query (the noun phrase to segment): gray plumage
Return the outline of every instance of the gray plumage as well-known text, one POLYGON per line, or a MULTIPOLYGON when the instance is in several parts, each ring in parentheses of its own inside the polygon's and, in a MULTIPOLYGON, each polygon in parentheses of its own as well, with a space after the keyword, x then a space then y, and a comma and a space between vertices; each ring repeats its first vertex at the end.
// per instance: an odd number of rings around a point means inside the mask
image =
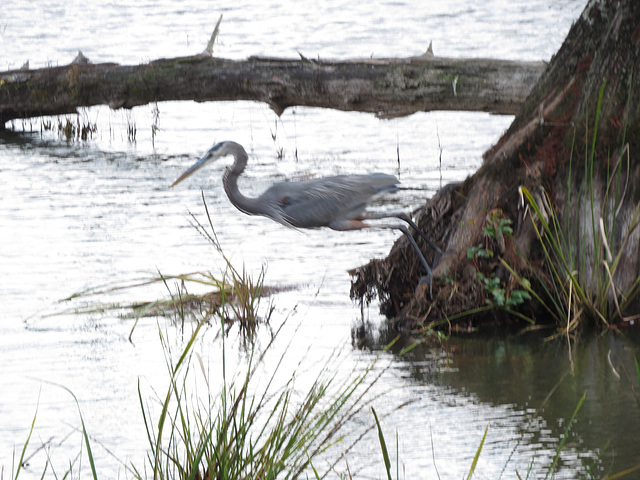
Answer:
POLYGON ((397 190, 398 179, 390 175, 373 174, 371 175, 346 175, 314 179, 295 182, 283 182, 275 184, 256 199, 266 209, 263 214, 281 223, 300 228, 311 228, 327 226, 336 230, 348 230, 355 227, 350 220, 359 220, 364 218, 366 208, 373 198, 384 193, 397 190))
POLYGON ((441 253, 440 249, 432 243, 406 214, 367 215, 366 208, 375 197, 398 190, 400 181, 394 176, 380 173, 353 175, 343 175, 291 182, 280 182, 273 185, 257 198, 247 197, 240 192, 237 183, 239 177, 245 169, 248 161, 248 156, 244 148, 236 142, 226 141, 215 144, 198 161, 182 174, 171 186, 175 186, 193 173, 209 163, 227 155, 232 155, 236 161, 223 174, 223 185, 226 193, 232 204, 245 214, 266 216, 284 225, 299 228, 307 228, 328 227, 335 230, 350 230, 368 228, 392 228, 401 230, 408 238, 428 273, 428 281, 431 286, 431 270, 415 241, 404 225, 370 225, 363 221, 368 219, 399 218, 410 224, 427 242, 436 252, 436 259, 441 253))

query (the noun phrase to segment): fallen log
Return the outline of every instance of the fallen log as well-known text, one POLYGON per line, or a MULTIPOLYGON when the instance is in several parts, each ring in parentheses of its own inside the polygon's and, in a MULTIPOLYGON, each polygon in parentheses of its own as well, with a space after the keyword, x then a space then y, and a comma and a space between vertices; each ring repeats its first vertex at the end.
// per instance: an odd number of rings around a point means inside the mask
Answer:
POLYGON ((497 114, 516 114, 545 67, 544 62, 523 62, 487 59, 460 59, 435 57, 429 52, 420 57, 346 60, 342 61, 253 57, 239 61, 212 57, 206 54, 158 60, 139 65, 122 65, 111 63, 91 64, 81 53, 72 64, 32 70, 24 69, 0 72, 0 130, 12 119, 75 113, 78 108, 105 104, 114 109, 129 108, 154 102, 175 100, 214 101, 247 100, 267 103, 279 116, 289 106, 307 106, 373 113, 382 119, 410 115, 416 112, 437 110, 482 111, 497 114))

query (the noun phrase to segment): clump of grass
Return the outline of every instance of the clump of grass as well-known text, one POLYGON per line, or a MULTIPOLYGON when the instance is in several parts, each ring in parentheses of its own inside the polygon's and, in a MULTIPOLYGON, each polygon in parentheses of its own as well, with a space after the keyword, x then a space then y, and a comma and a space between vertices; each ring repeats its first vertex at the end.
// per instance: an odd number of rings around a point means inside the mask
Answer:
MULTIPOLYGON (((166 336, 159 330, 170 380, 167 389, 156 405, 146 400, 142 385, 138 382, 138 398, 149 444, 146 462, 141 465, 123 463, 129 478, 202 480, 207 479, 295 479, 311 472, 319 478, 333 470, 339 459, 329 465, 326 472, 319 473, 313 462, 321 457, 327 457, 332 448, 347 438, 357 437, 350 445, 344 446, 335 454, 339 457, 348 453, 370 428, 358 435, 352 435, 348 428, 355 428, 352 419, 363 410, 367 393, 380 376, 369 378, 375 361, 362 368, 358 365, 341 381, 336 380, 337 352, 332 355, 318 373, 305 393, 295 386, 301 364, 280 387, 275 384, 286 362, 287 350, 282 354, 269 375, 265 377, 265 359, 275 346, 286 321, 274 333, 265 348, 259 350, 255 340, 245 363, 238 365, 233 373, 227 362, 225 323, 220 316, 222 335, 216 336, 222 347, 220 367, 211 374, 195 348, 208 331, 206 321, 199 322, 176 358, 166 336), (203 380, 205 389, 198 390, 203 380)), ((84 452, 79 454, 62 477, 57 476, 48 450, 42 477, 50 470, 57 478, 82 478, 81 459, 88 458, 92 478, 97 480, 103 468, 95 458, 94 447, 85 424, 79 401, 68 388, 56 384, 72 395, 78 408, 84 452)), ((19 479, 36 422, 37 410, 29 434, 11 478, 19 479)))
MULTIPOLYGON (((165 275, 160 273, 156 276, 126 284, 104 285, 79 291, 60 301, 62 303, 84 301, 83 305, 78 305, 43 316, 43 318, 68 314, 79 315, 105 314, 109 312, 116 313, 123 318, 133 318, 134 322, 129 337, 130 341, 140 319, 147 317, 162 317, 173 318, 183 329, 186 322, 196 318, 213 319, 215 324, 222 303, 226 305, 225 320, 229 325, 238 323, 244 333, 254 333, 257 325, 263 321, 258 314, 260 299, 278 290, 274 288, 265 288, 262 283, 264 270, 257 282, 243 270, 244 277, 240 277, 235 280, 229 279, 226 272, 220 278, 209 272, 201 271, 175 275, 165 275), (106 302, 101 300, 93 301, 88 299, 117 293, 121 291, 149 286, 154 284, 163 284, 168 293, 168 297, 150 301, 106 302), (190 287, 207 290, 203 293, 191 293, 190 287), (259 298, 256 283, 260 285, 259 298), (251 322, 244 322, 248 317, 251 322)), ((268 316, 263 322, 268 323, 268 316)))
MULTIPOLYGON (((68 141, 79 140, 85 141, 90 140, 97 131, 97 123, 91 121, 86 114, 84 114, 81 122, 80 114, 76 114, 74 123, 70 117, 66 116, 64 118, 58 117, 56 129, 60 138, 63 138, 68 141)), ((48 120, 43 120, 41 124, 41 131, 46 130, 53 130, 54 128, 50 119, 48 120)))
MULTIPOLYGON (((529 209, 534 228, 542 249, 549 277, 537 276, 544 290, 541 294, 534 292, 526 282, 522 284, 533 296, 537 298, 547 311, 568 334, 587 320, 608 327, 611 322, 636 320, 640 315, 627 315, 627 308, 636 302, 640 293, 640 275, 622 289, 615 281, 617 271, 628 254, 630 237, 640 223, 640 202, 633 210, 630 222, 624 227, 616 224, 619 211, 623 204, 629 180, 629 145, 624 143, 611 169, 607 171, 607 180, 601 208, 597 207, 594 166, 596 139, 605 84, 603 84, 599 96, 595 122, 591 142, 586 142, 585 149, 584 179, 577 193, 577 205, 586 205, 590 218, 589 227, 581 230, 579 216, 567 214, 566 223, 561 220, 553 209, 552 204, 545 192, 531 192, 525 187, 520 188, 521 194, 529 209), (616 232, 616 228, 626 228, 626 232, 616 232), (626 160, 626 175, 622 172, 626 160), (621 241, 613 242, 616 237, 621 237, 621 241)), ((569 160, 569 179, 567 187, 567 206, 571 206, 572 198, 576 193, 571 190, 572 154, 569 160)))
MULTIPOLYGON (((296 399, 295 372, 284 385, 272 392, 276 376, 284 361, 280 359, 263 389, 255 390, 263 371, 263 361, 278 335, 280 328, 262 352, 252 349, 245 367, 239 369, 230 379, 225 357, 225 335, 220 336, 222 343, 222 367, 217 373, 221 383, 218 394, 210 394, 214 389, 215 376, 209 375, 200 356, 194 355, 193 346, 204 323, 200 323, 177 362, 173 363, 167 354, 167 363, 171 377, 169 387, 159 406, 161 412, 157 421, 152 421, 153 415, 139 386, 139 396, 150 447, 147 463, 147 474, 154 479, 240 479, 299 478, 307 471, 312 470, 312 461, 343 438, 343 431, 349 420, 361 408, 360 403, 369 386, 365 380, 372 367, 356 372, 340 385, 334 384, 334 376, 326 364, 301 399, 296 399), (190 387, 198 365, 206 386, 204 398, 194 397, 190 387)), ((144 479, 143 469, 136 469, 136 476, 144 479)))
POLYGON ((600 229, 592 232, 592 240, 594 247, 599 254, 595 256, 594 265, 589 265, 589 270, 595 278, 589 278, 585 275, 586 259, 578 250, 570 247, 567 242, 567 234, 554 212, 541 206, 531 193, 525 187, 521 187, 522 193, 535 215, 534 225, 538 239, 542 247, 545 260, 550 273, 549 282, 540 281, 544 288, 543 296, 533 291, 524 281, 523 286, 544 305, 550 315, 569 332, 575 330, 585 319, 594 321, 608 327, 611 322, 636 320, 640 316, 626 314, 627 307, 635 302, 640 292, 640 274, 625 292, 616 285, 614 278, 623 258, 631 231, 640 224, 640 203, 635 209, 631 226, 614 257, 608 242, 603 217, 599 219, 600 229))
POLYGON ((203 271, 174 275, 166 275, 159 272, 157 276, 132 282, 128 284, 104 285, 74 293, 59 302, 67 302, 112 294, 125 290, 159 284, 163 284, 168 293, 168 297, 153 301, 119 302, 106 303, 102 301, 86 302, 83 306, 56 312, 49 316, 54 316, 71 313, 78 315, 101 314, 109 311, 120 312, 122 316, 136 318, 130 334, 130 339, 140 318, 161 316, 172 317, 184 327, 185 321, 198 318, 215 323, 221 317, 228 326, 237 325, 243 336, 253 336, 260 324, 269 324, 273 306, 263 307, 263 299, 287 287, 280 288, 265 286, 264 281, 266 272, 264 266, 256 276, 252 276, 244 266, 240 269, 236 268, 224 252, 219 242, 203 195, 203 202, 210 230, 191 213, 191 224, 214 248, 223 260, 222 273, 218 275, 203 271), (208 290, 204 293, 191 293, 190 287, 208 290))
POLYGON ((240 330, 245 334, 253 335, 259 323, 268 323, 273 308, 269 309, 265 317, 260 316, 260 302, 265 292, 264 281, 265 271, 264 266, 255 280, 247 271, 244 265, 241 270, 237 270, 223 251, 214 228, 203 192, 202 199, 210 231, 191 213, 192 225, 214 248, 224 260, 225 268, 220 287, 223 305, 228 305, 232 317, 225 316, 226 321, 238 322, 240 330))

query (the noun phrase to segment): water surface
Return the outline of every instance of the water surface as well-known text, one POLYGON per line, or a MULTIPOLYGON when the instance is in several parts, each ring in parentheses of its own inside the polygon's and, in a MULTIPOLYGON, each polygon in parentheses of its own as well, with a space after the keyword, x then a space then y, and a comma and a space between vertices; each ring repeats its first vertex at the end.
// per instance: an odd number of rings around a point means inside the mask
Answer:
MULTIPOLYGON (((158 325, 179 349, 182 332, 162 319, 141 319, 129 343, 132 320, 108 314, 46 316, 84 303, 56 303, 76 292, 106 284, 123 284, 156 275, 204 270, 219 273, 223 261, 190 224, 190 212, 203 221, 202 190, 223 249, 235 264, 257 274, 265 265, 268 285, 296 287, 273 297, 275 324, 289 318, 288 335, 296 335, 290 355, 318 365, 337 347, 346 347, 339 372, 348 372, 357 361, 370 361, 391 336, 377 331, 382 322, 375 305, 362 311, 348 299, 349 277, 345 271, 387 253, 398 234, 391 231, 349 232, 288 230, 264 218, 243 216, 228 202, 221 187, 222 166, 212 168, 170 190, 170 183, 215 141, 229 139, 243 143, 252 158, 241 189, 256 196, 274 180, 299 176, 380 171, 399 175, 404 183, 424 190, 411 190, 375 205, 380 209, 413 209, 445 183, 463 179, 481 165, 481 155, 508 126, 512 118, 470 113, 435 112, 382 122, 369 115, 304 108, 289 109, 279 118, 260 103, 159 103, 158 135, 152 142, 153 105, 122 112, 102 107, 82 111, 80 120, 96 122, 99 130, 89 142, 68 142, 49 132, 41 133, 38 121, 14 122, 0 138, 0 290, 4 304, 0 316, 0 367, 3 389, 0 400, 0 465, 10 473, 13 453, 21 448, 37 409, 37 419, 26 477, 38 477, 45 457, 36 447, 46 442, 59 473, 81 449, 77 408, 67 391, 48 382, 63 385, 76 393, 95 446, 99 472, 106 477, 128 477, 121 461, 142 465, 147 443, 137 398, 138 380, 149 398, 166 387, 166 369, 158 335, 158 325), (127 141, 127 126, 137 128, 136 142, 127 141)), ((94 5, 50 0, 41 3, 5 2, 0 5, 1 68, 18 68, 28 59, 32 68, 69 63, 80 50, 94 62, 134 63, 202 52, 220 13, 224 16, 215 55, 242 59, 250 55, 334 58, 408 56, 423 53, 431 40, 437 56, 548 60, 558 47, 584 2, 568 1, 332 2, 311 5, 299 2, 100 2, 94 5)), ((638 344, 614 335, 582 343, 572 364, 566 343, 515 342, 508 340, 450 342, 445 347, 417 348, 404 358, 384 352, 378 368, 387 368, 373 394, 390 440, 398 431, 400 460, 408 479, 434 476, 436 466, 442 478, 461 478, 468 468, 487 424, 490 432, 477 471, 480 478, 512 478, 516 469, 522 474, 534 458, 537 476, 549 464, 582 393, 588 396, 562 457, 558 478, 580 478, 586 463, 603 472, 614 461, 614 471, 638 463, 635 452, 638 412, 632 388, 632 356, 638 344), (544 400, 562 377, 557 393, 544 400)), ((349 465, 364 479, 384 476, 375 437, 350 452, 349 465)), ((106 296, 107 301, 153 300, 168 294, 162 284, 106 296)), ((197 346, 216 370, 219 345, 210 334, 197 346)), ((372 416, 365 412, 353 422, 368 425, 372 416)))

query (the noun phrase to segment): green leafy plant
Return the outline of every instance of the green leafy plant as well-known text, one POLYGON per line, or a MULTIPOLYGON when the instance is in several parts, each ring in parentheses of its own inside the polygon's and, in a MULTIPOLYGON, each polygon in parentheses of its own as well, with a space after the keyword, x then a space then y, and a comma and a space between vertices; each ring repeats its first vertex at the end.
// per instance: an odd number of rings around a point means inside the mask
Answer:
POLYGON ((498 238, 505 235, 510 235, 514 232, 511 226, 512 222, 510 219, 499 216, 497 211, 494 210, 491 215, 491 222, 487 223, 485 227, 485 234, 493 238, 498 238))
POLYGON ((493 274, 488 278, 480 272, 476 272, 477 279, 484 283, 485 290, 491 295, 492 299, 486 299, 485 301, 488 305, 492 305, 509 309, 522 304, 526 301, 531 299, 531 295, 525 290, 514 289, 509 296, 501 285, 500 279, 493 274))
MULTIPOLYGON (((509 294, 494 271, 487 275, 479 271, 476 274, 476 279, 484 284, 484 290, 491 296, 485 300, 487 307, 498 308, 515 313, 512 309, 524 303, 532 298, 528 291, 519 289, 515 289, 509 294)), ((505 242, 504 237, 510 237, 513 231, 510 219, 504 217, 501 211, 494 210, 487 215, 487 222, 484 229, 485 236, 496 241, 500 249, 504 250, 505 246, 505 242)), ((467 258, 471 260, 489 260, 495 257, 494 251, 487 247, 483 242, 479 244, 468 248, 467 253, 467 258)), ((516 315, 520 316, 530 322, 532 321, 526 317, 516 313, 516 315)))
POLYGON ((468 248, 467 254, 467 258, 470 259, 480 258, 487 259, 492 258, 494 254, 491 250, 485 249, 483 244, 478 244, 477 246, 473 246, 468 248))

